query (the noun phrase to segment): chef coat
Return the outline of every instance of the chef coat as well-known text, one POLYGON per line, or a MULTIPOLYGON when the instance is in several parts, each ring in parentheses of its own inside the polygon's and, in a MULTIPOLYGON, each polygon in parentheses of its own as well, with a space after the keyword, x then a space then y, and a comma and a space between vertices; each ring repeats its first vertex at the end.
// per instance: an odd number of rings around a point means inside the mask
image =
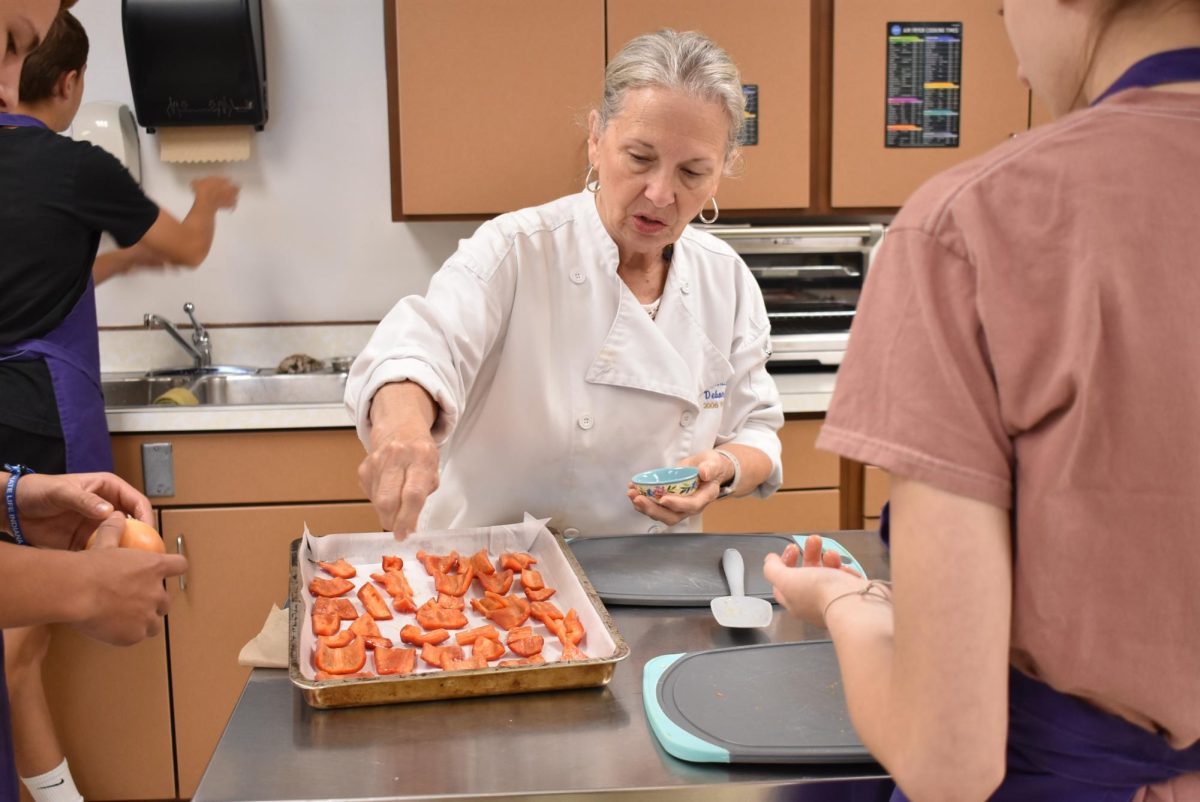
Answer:
MULTIPOLYGON (((345 398, 364 445, 369 443, 369 405, 374 393, 387 383, 411 380, 425 388, 441 408, 432 433, 440 449, 440 487, 428 498, 419 521, 420 529, 456 528, 518 522, 525 512, 551 519, 550 525, 569 535, 663 532, 669 528, 637 512, 625 494, 634 473, 675 464, 691 455, 728 443, 755 447, 770 459, 773 471, 755 492, 765 498, 782 484, 779 430, 784 418, 777 388, 764 367, 770 353, 769 324, 759 286, 742 260, 724 241, 688 226, 676 242, 657 316, 652 320, 618 274, 618 249, 599 218, 593 194, 585 192, 501 216, 482 225, 433 276, 426 296, 404 297, 381 323, 349 372, 345 398)), ((698 514, 669 529, 695 532, 702 525, 698 514)))

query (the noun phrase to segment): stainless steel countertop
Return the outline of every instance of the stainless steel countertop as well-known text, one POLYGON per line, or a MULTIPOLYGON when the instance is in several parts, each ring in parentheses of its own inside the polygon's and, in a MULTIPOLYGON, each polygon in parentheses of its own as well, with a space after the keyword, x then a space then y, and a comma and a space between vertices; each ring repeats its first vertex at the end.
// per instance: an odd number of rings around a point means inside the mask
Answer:
MULTIPOLYGON (((844 780, 886 777, 878 766, 779 766, 688 763, 666 754, 653 735, 643 710, 642 665, 656 655, 762 643, 827 638, 825 630, 809 628, 777 607, 771 626, 764 630, 727 630, 716 624, 707 608, 612 607, 608 608, 632 651, 605 688, 321 711, 308 707, 283 669, 254 669, 192 802, 236 800, 446 800, 485 799, 557 801, 576 800, 597 794, 627 800, 719 801, 851 799, 844 780)), ((875 532, 830 533, 854 553, 872 578, 889 576, 886 554, 875 532)), ((879 798, 860 787, 854 799, 879 798)))

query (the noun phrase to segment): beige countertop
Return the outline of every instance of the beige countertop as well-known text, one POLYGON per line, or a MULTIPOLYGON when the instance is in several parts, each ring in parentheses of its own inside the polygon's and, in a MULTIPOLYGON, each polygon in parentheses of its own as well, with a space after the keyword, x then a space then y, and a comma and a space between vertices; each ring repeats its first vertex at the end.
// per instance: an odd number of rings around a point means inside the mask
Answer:
MULTIPOLYGON (((107 417, 110 433, 258 430, 316 428, 350 428, 354 424, 342 403, 327 404, 298 404, 182 407, 168 406, 131 407, 108 410, 107 417)), ((827 408, 832 394, 836 373, 778 374, 774 377, 781 394, 785 413, 823 413, 827 408)))

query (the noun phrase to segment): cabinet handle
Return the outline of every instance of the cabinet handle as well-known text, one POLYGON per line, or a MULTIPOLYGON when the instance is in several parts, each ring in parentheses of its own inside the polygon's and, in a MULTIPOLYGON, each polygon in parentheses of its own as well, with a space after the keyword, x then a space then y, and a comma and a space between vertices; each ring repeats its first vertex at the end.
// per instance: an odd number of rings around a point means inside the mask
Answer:
MULTIPOLYGON (((177 538, 177 553, 181 556, 185 556, 184 542, 184 538, 181 533, 177 538)), ((178 577, 179 588, 181 592, 186 591, 186 571, 184 574, 180 574, 178 577)))

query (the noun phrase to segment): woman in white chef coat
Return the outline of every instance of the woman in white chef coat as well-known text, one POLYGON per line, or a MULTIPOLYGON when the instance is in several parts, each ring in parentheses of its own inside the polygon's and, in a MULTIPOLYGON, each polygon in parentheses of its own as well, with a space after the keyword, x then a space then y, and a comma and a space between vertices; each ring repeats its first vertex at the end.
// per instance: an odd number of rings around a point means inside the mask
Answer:
POLYGON ((770 353, 768 320, 759 288, 746 266, 727 244, 687 224, 694 218, 715 220, 718 183, 735 159, 744 103, 738 71, 726 53, 700 34, 662 31, 633 39, 606 69, 604 100, 589 116, 589 170, 582 192, 489 220, 436 273, 425 296, 404 297, 384 319, 351 369, 345 398, 369 453, 358 473, 385 526, 401 536, 418 529, 491 525, 514 521, 528 510, 569 535, 698 530, 703 509, 721 495, 770 495, 782 482, 778 430, 784 421, 778 393, 764 366, 770 353), (629 488, 632 474, 667 465, 696 465, 702 480, 695 494, 649 499, 629 488))

